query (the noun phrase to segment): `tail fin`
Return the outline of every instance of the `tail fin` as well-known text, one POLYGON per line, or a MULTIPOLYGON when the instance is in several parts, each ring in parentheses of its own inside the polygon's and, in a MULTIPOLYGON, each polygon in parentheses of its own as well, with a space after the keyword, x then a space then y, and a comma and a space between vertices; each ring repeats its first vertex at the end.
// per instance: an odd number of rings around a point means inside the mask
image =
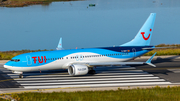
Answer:
POLYGON ((153 28, 156 16, 156 13, 151 13, 147 20, 146 21, 137 34, 134 39, 129 42, 126 43, 120 46, 146 46, 150 45, 151 38, 152 36, 153 28))
POLYGON ((62 45, 62 38, 60 38, 58 45, 56 49, 57 50, 63 50, 62 45))

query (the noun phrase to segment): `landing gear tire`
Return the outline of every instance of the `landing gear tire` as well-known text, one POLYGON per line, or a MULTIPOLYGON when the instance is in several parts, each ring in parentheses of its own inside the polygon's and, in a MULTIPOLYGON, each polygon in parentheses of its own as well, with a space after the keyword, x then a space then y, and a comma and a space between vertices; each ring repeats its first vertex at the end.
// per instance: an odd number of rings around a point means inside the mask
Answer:
POLYGON ((19 78, 23 78, 23 74, 21 74, 20 73, 19 78))
POLYGON ((88 74, 95 74, 97 72, 94 70, 89 70, 88 74))

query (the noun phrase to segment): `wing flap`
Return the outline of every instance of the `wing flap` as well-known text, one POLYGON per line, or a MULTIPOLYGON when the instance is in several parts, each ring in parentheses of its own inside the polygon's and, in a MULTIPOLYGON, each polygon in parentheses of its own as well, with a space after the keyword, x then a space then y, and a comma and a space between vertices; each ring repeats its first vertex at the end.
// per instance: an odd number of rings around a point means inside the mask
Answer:
POLYGON ((119 66, 123 65, 127 65, 138 64, 145 64, 145 62, 103 62, 101 63, 88 63, 89 66, 114 66, 112 65, 118 66, 119 64, 119 66))

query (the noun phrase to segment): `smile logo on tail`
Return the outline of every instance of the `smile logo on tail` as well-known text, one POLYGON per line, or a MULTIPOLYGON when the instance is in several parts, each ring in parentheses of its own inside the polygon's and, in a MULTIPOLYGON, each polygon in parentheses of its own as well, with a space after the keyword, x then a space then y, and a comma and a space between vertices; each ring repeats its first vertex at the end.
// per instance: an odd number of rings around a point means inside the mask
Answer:
MULTIPOLYGON (((141 32, 142 35, 144 40, 148 40, 150 36, 150 34, 149 34, 147 38, 144 36, 145 32, 141 32)), ((151 33, 152 29, 150 29, 150 31, 151 33)))

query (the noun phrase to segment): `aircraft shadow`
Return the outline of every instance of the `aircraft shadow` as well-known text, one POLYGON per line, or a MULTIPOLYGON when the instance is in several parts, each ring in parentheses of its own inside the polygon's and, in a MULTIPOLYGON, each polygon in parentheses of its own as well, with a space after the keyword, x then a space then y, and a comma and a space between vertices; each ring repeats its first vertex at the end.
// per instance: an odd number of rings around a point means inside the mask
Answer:
POLYGON ((172 71, 167 70, 173 68, 179 68, 180 70, 180 59, 177 61, 173 61, 176 59, 179 57, 180 57, 180 56, 174 56, 165 58, 157 57, 157 58, 152 60, 152 62, 155 66, 156 64, 156 67, 154 67, 147 65, 130 65, 136 67, 138 69, 140 69, 149 73, 156 74, 163 74, 168 75, 168 73, 172 73, 172 71))

